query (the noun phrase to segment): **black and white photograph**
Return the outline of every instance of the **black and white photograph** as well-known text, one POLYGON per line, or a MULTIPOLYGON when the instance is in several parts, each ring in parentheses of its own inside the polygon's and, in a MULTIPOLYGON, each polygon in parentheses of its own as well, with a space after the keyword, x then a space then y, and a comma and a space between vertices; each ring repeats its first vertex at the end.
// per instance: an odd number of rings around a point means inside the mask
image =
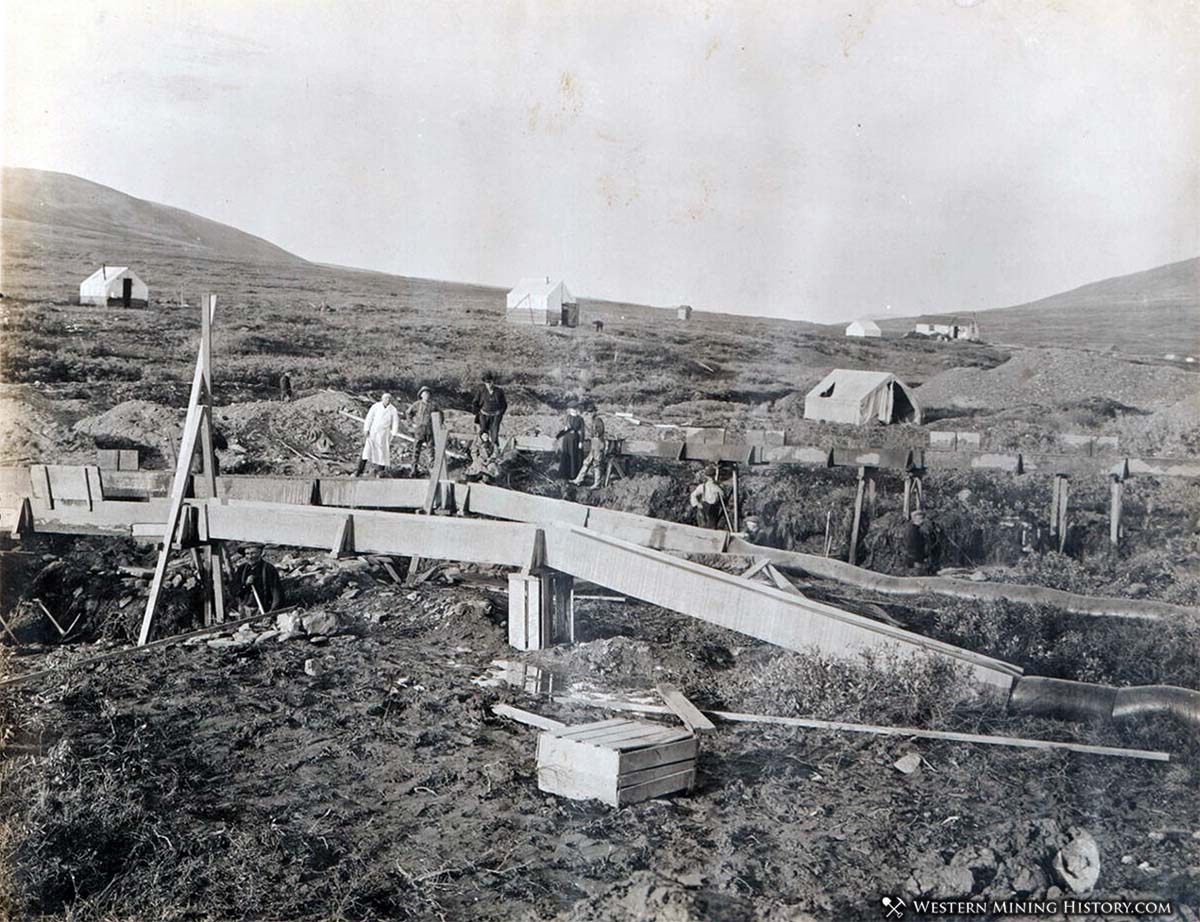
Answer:
POLYGON ((0 920, 64 922, 829 922, 972 918, 1200 920, 1200 0, 0 0, 0 920))

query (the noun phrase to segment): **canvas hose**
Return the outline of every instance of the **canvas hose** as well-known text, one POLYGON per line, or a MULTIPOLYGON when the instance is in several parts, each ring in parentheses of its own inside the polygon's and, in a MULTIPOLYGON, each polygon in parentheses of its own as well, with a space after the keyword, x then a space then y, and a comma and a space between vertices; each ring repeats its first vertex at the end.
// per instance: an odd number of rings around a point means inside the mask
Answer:
POLYGON ((1151 600, 1085 596, 1051 588, 1007 583, 974 582, 943 577, 901 577, 878 573, 846 562, 814 555, 759 546, 735 537, 728 544, 725 552, 753 557, 766 557, 776 566, 890 595, 915 596, 930 594, 973 600, 1005 601, 1058 608, 1071 613, 1089 616, 1151 621, 1169 620, 1194 621, 1200 614, 1195 608, 1151 600))
POLYGON ((1193 728, 1200 729, 1200 691, 1165 685, 1137 686, 1121 688, 1054 678, 1024 676, 1017 680, 1009 700, 1009 710, 1019 714, 1079 721, 1101 720, 1119 722, 1135 718, 1146 718, 1170 715, 1193 728))

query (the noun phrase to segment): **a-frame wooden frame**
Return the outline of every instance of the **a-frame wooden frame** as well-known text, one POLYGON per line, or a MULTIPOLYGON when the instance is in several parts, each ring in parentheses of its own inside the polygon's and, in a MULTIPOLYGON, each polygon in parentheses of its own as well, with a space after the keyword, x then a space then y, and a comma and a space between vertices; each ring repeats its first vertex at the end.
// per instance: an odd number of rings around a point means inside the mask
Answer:
MULTIPOLYGON (((177 461, 163 537, 137 643, 142 646, 149 641, 158 602, 176 531, 179 525, 193 459, 198 449, 202 453, 203 467, 202 474, 210 496, 216 497, 215 452, 213 446, 211 415, 212 409, 211 330, 216 307, 216 295, 208 294, 201 299, 201 339, 177 461)), ((215 555, 211 545, 205 545, 202 556, 205 582, 205 623, 225 621, 224 587, 219 553, 215 555)))

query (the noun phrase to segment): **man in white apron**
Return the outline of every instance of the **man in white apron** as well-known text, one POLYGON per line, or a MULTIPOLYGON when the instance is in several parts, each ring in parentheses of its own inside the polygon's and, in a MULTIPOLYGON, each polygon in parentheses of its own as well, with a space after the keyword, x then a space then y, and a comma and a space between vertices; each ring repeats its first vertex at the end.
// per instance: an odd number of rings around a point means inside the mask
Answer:
POLYGON ((379 401, 373 404, 363 422, 363 431, 365 442, 362 454, 355 476, 362 476, 367 463, 372 464, 377 475, 390 465, 390 442, 392 437, 400 434, 400 418, 389 393, 384 393, 379 401))

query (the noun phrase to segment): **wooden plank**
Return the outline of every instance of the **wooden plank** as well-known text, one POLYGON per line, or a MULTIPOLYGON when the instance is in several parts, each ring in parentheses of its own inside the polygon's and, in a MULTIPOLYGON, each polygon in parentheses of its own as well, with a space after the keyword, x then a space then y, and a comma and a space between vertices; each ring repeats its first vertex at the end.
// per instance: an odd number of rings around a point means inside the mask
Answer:
POLYGON ((892 647, 902 655, 934 655, 962 665, 980 682, 1007 692, 1020 669, 841 609, 794 595, 586 529, 552 526, 546 528, 546 565, 629 596, 800 652, 815 648, 834 655, 855 656, 864 651, 892 647))
POLYGON ((618 759, 618 774, 649 768, 656 765, 682 761, 695 758, 699 744, 697 738, 693 737, 658 746, 620 752, 618 759))
POLYGON ((634 726, 612 728, 594 733, 585 739, 579 739, 578 742, 610 749, 635 749, 675 740, 682 731, 665 727, 660 724, 639 723, 634 726))
POLYGON ((317 496, 317 482, 315 478, 273 478, 242 476, 238 475, 217 477, 216 484, 217 496, 231 500, 288 503, 300 505, 311 505, 317 496))
POLYGON ((154 500, 146 503, 136 502, 104 501, 94 504, 91 510, 82 505, 60 506, 54 509, 34 508, 32 525, 35 532, 71 534, 106 534, 120 536, 130 536, 134 525, 141 523, 154 523, 154 529, 160 541, 162 537, 162 523, 168 511, 167 500, 154 500))
POLYGON ((118 470, 129 472, 140 470, 140 452, 136 449, 120 449, 118 452, 118 470))
POLYGON ((2 467, 0 471, 0 498, 7 504, 15 505, 14 500, 34 495, 31 477, 31 469, 27 467, 2 467))
POLYGON ((832 453, 831 449, 812 446, 785 446, 765 446, 760 453, 762 460, 767 463, 801 464, 824 467, 832 466, 832 453))
POLYGON ((508 608, 507 629, 509 645, 518 650, 539 650, 549 645, 550 631, 546 616, 542 582, 540 577, 521 573, 509 573, 508 578, 508 608))
POLYGON ((91 498, 85 465, 45 465, 46 475, 49 481, 49 491, 55 502, 66 501, 87 503, 91 498))
POLYGON ((317 484, 320 505, 329 506, 404 509, 422 509, 429 486, 427 479, 374 479, 352 478, 320 478, 317 484))
POLYGON ((766 572, 776 587, 782 591, 801 596, 804 594, 781 573, 775 568, 773 564, 767 563, 766 572))
POLYGON ((103 472, 101 478, 102 496, 103 500, 121 500, 163 498, 168 497, 174 476, 171 471, 108 470, 103 472))
POLYGON ((437 484, 446 475, 447 431, 444 425, 442 411, 433 411, 431 418, 435 447, 434 459, 430 472, 423 510, 426 515, 431 514, 437 490, 437 484))
POLYGON ((728 537, 725 532, 676 523, 599 507, 591 507, 587 520, 587 528, 650 548, 674 550, 687 553, 722 553, 728 537))
POLYGON ((699 443, 686 441, 681 455, 680 460, 716 462, 731 462, 745 464, 749 464, 754 456, 755 446, 744 444, 719 444, 699 443))
POLYGON ((870 449, 835 447, 832 451, 832 466, 867 467, 903 471, 919 465, 914 462, 914 450, 910 448, 870 449))
POLYGON ((481 483, 472 485, 467 512, 502 519, 529 522, 555 522, 584 526, 589 518, 590 507, 578 503, 527 494, 491 485, 481 483))
POLYGON ((623 806, 681 791, 690 791, 694 785, 695 777, 695 770, 691 769, 653 781, 638 785, 618 789, 616 806, 623 806))
POLYGON ((567 726, 562 722, 506 704, 493 705, 492 712, 498 716, 514 720, 523 724, 547 731, 560 729, 567 726))
POLYGON ((39 505, 43 505, 50 508, 54 507, 53 495, 47 465, 38 464, 30 467, 31 488, 33 497, 39 501, 39 505))
POLYGON ((604 736, 615 731, 631 729, 637 727, 646 726, 645 722, 627 718, 612 718, 591 723, 567 727, 562 732, 556 732, 555 736, 575 742, 582 742, 591 738, 604 736))
POLYGON ((678 460, 682 458, 685 445, 684 441, 664 440, 624 440, 623 449, 624 453, 628 455, 659 458, 666 460, 678 460))
POLYGON ((634 786, 663 778, 686 771, 695 771, 695 759, 688 759, 645 768, 640 770, 625 772, 618 775, 617 780, 618 789, 634 786))
POLYGON ((103 470, 119 470, 120 464, 120 455, 119 450, 113 449, 97 449, 97 465, 103 470))
POLYGON ((697 733, 706 733, 715 730, 715 725, 698 710, 692 703, 680 690, 669 684, 661 683, 657 685, 657 691, 667 705, 690 731, 697 733))
POLYGON ((1200 478, 1200 460, 1188 459, 1150 458, 1140 459, 1130 458, 1125 462, 1129 476, 1152 476, 1200 478))
POLYGON ((528 564, 533 555, 539 528, 532 524, 482 521, 451 517, 377 511, 262 503, 221 504, 217 501, 195 500, 196 505, 208 504, 212 537, 217 540, 234 540, 329 550, 331 537, 346 514, 352 515, 356 553, 411 557, 416 555, 435 560, 451 560, 521 567, 528 564))
MULTIPOLYGON (((835 721, 718 711, 707 711, 710 716, 731 722, 775 724, 809 729, 938 740, 1045 750, 1058 750, 1089 754, 1169 762, 1171 757, 1168 752, 1101 746, 1032 738, 1018 738, 992 735, 930 730, 908 727, 869 725, 835 721)), ((655 714, 669 713, 669 708, 663 706, 645 705, 635 702, 598 701, 571 696, 570 703, 587 704, 603 709, 655 714)))

